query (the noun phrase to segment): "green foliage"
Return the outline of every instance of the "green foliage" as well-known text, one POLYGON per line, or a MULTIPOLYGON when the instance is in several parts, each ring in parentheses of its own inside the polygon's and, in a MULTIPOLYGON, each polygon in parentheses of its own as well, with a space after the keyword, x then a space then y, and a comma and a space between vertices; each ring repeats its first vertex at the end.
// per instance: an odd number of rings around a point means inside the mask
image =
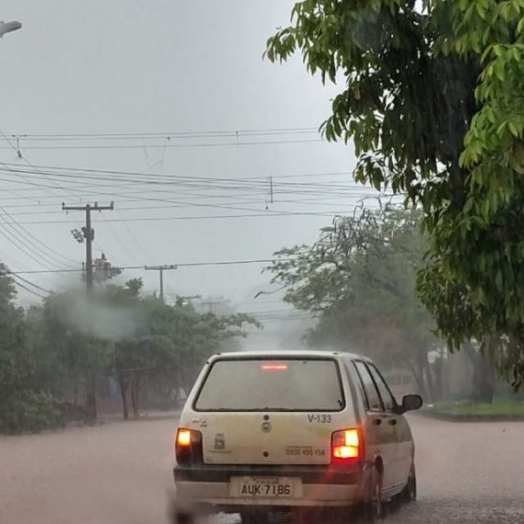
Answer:
POLYGON ((2 407, 2 415, 0 418, 0 432, 5 434, 25 432, 34 432, 58 426, 61 421, 60 412, 56 398, 50 394, 40 391, 36 391, 22 387, 22 388, 12 391, 5 401, 2 407))
POLYGON ((154 381, 162 381, 172 388, 190 385, 205 359, 219 348, 223 342, 244 335, 242 328, 245 324, 259 325, 250 317, 242 314, 219 316, 210 313, 198 314, 192 306, 179 301, 173 306, 167 305, 154 296, 143 296, 141 279, 130 280, 124 286, 110 285, 101 288, 88 300, 83 293, 72 291, 52 295, 46 298, 40 306, 34 306, 25 313, 13 303, 16 296, 13 279, 5 272, 5 267, 0 265, 0 432, 35 431, 63 423, 62 408, 67 409, 74 394, 73 409, 77 400, 77 393, 90 374, 116 377, 125 395, 124 415, 129 416, 127 401, 129 397, 133 416, 139 417, 140 387, 145 376, 154 381))
POLYGON ((7 267, 0 263, 0 433, 15 433, 23 431, 39 430, 56 425, 59 419, 59 414, 54 397, 47 392, 37 387, 34 380, 35 364, 27 344, 28 340, 23 311, 15 305, 16 290, 12 278, 6 274, 7 267))
POLYGON ((524 219, 522 212, 524 201, 524 3, 520 0, 427 0, 420 2, 401 0, 376 0, 345 2, 330 0, 304 0, 293 7, 291 26, 281 30, 267 41, 267 55, 270 60, 284 60, 299 50, 309 71, 335 83, 342 76, 346 86, 332 102, 332 114, 321 128, 328 140, 353 140, 359 161, 355 176, 361 182, 407 194, 408 201, 423 210, 423 225, 431 236, 426 262, 419 275, 417 290, 452 349, 472 338, 479 340, 502 372, 518 386, 524 381, 524 219))
POLYGON ((361 214, 353 217, 338 217, 332 226, 321 230, 319 239, 311 246, 297 246, 276 252, 276 261, 268 268, 273 274, 273 281, 286 287, 285 300, 297 308, 314 312, 318 315, 318 325, 307 334, 308 343, 316 346, 363 352, 376 359, 387 367, 401 366, 411 369, 422 390, 431 389, 431 384, 427 384, 427 353, 437 341, 432 333, 434 325, 430 316, 414 294, 416 272, 421 263, 427 240, 420 233, 420 213, 389 207, 378 211, 363 210, 361 214))

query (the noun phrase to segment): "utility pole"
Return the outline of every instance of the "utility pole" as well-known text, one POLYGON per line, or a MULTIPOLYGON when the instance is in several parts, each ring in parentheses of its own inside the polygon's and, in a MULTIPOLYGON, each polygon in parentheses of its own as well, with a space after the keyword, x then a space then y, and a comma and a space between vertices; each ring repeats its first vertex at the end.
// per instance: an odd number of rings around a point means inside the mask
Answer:
POLYGON ((202 301, 201 304, 203 306, 209 306, 209 310, 208 308, 209 313, 214 313, 213 306, 222 304, 222 301, 218 300, 208 300, 206 301, 202 301))
POLYGON ((2 21, 1 23, 0 21, 0 38, 1 38, 6 34, 10 32, 12 32, 22 28, 22 24, 20 22, 16 21, 7 22, 7 23, 2 21))
POLYGON ((179 268, 175 265, 161 265, 157 266, 145 266, 144 270, 148 271, 147 270, 159 271, 160 285, 160 298, 163 303, 164 301, 164 289, 163 272, 167 270, 174 270, 179 268))
MULTIPOLYGON (((114 209, 114 204, 112 201, 110 206, 99 206, 97 202, 93 205, 89 204, 82 206, 67 206, 62 202, 62 211, 85 211, 85 227, 82 228, 82 235, 86 242, 86 260, 85 264, 86 284, 86 293, 88 298, 92 295, 93 287, 93 268, 92 245, 94 238, 94 229, 92 228, 91 215, 91 211, 105 211, 114 209)), ((87 405, 87 414, 89 422, 96 422, 98 417, 97 400, 96 373, 94 369, 89 369, 88 372, 86 385, 87 405)), ((80 240, 74 235, 78 242, 80 240)))

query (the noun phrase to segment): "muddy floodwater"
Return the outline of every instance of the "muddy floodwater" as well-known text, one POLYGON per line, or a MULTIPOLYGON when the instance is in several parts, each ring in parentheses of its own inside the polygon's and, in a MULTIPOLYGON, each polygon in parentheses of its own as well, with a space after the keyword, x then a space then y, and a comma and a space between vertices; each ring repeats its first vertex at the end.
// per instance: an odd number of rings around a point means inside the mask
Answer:
MULTIPOLYGON (((177 420, 157 420, 109 424, 94 428, 79 428, 39 435, 14 437, 0 437, 0 524, 162 524, 166 522, 167 491, 172 488, 172 436, 177 420)), ((524 492, 522 487, 524 423, 479 423, 461 424, 436 421, 414 415, 410 418, 416 441, 419 484, 419 502, 387 516, 385 521, 394 524, 509 523, 524 522, 524 492)), ((217 518, 220 523, 235 522, 235 517, 217 518)))

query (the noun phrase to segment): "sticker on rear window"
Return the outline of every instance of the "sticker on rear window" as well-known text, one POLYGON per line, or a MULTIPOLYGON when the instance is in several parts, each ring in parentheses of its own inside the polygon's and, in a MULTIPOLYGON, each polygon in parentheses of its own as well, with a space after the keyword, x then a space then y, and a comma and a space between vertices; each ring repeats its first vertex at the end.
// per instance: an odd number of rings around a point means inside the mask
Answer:
POLYGON ((332 421, 332 417, 331 415, 319 414, 308 414, 307 417, 309 423, 311 423, 330 424, 332 421))

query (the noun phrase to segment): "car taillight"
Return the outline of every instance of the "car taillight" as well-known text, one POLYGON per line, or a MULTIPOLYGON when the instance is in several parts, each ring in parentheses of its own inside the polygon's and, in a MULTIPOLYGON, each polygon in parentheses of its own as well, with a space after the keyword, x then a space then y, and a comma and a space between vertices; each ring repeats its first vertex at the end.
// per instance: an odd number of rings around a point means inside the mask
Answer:
POLYGON ((175 453, 178 464, 185 465, 201 463, 203 459, 202 436, 200 432, 191 429, 179 428, 177 431, 175 439, 175 453))
POLYGON ((360 432, 358 429, 350 429, 346 430, 338 431, 332 434, 332 462, 337 463, 346 463, 349 461, 359 460, 362 456, 362 452, 360 432))

